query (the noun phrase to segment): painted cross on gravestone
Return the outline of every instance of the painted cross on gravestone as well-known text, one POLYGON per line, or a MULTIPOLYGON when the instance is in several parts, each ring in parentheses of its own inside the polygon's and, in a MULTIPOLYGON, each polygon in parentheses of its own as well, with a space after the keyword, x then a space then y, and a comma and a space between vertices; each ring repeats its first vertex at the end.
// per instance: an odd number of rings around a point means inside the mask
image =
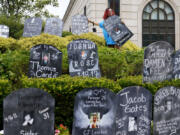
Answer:
POLYGON ((12 93, 5 98, 3 103, 3 107, 4 127, 4 134, 7 135, 54 135, 54 110, 55 102, 53 97, 46 92, 42 90, 35 88, 30 88, 26 89, 21 89, 12 93))
POLYGON ((61 75, 62 71, 62 52, 61 52, 56 48, 50 45, 40 44, 42 45, 38 45, 31 48, 30 58, 29 71, 29 77, 46 78, 55 78, 61 75))
POLYGON ((154 120, 153 124, 154 130, 154 135, 179 135, 180 133, 180 89, 177 88, 172 86, 168 86, 170 87, 164 87, 157 91, 154 98, 154 120))
POLYGON ((5 25, 0 25, 0 37, 8 38, 9 36, 9 27, 5 25))
POLYGON ((178 79, 180 79, 180 50, 178 50, 178 52, 177 50, 173 56, 173 78, 178 79))
POLYGON ((113 15, 115 16, 107 17, 109 18, 105 20, 104 23, 104 27, 108 33, 117 44, 117 45, 121 46, 133 36, 133 33, 125 26, 126 25, 122 23, 119 17, 120 16, 113 15))
POLYGON ((152 95, 149 91, 142 87, 136 86, 131 86, 133 87, 128 87, 124 89, 117 94, 117 101, 116 124, 116 135, 149 135, 151 134, 151 130, 152 110, 152 95))
POLYGON ((75 99, 74 114, 74 118, 72 135, 114 135, 115 133, 115 115, 116 111, 115 100, 115 94, 107 89, 101 88, 89 88, 83 90, 77 94, 75 99))
POLYGON ((60 37, 62 36, 63 27, 63 23, 61 19, 57 18, 48 18, 46 22, 44 33, 47 33, 52 35, 56 35, 60 37))
POLYGON ((97 77, 97 78, 101 77, 99 66, 99 61, 98 56, 97 47, 95 43, 89 40, 83 39, 77 39, 79 40, 75 40, 70 43, 67 48, 68 50, 69 68, 69 72, 71 76, 80 76, 97 77))
POLYGON ((146 82, 161 81, 169 79, 173 78, 172 77, 172 71, 173 67, 172 62, 172 55, 174 51, 174 48, 167 42, 163 41, 159 41, 151 44, 145 49, 144 56, 144 62, 143 77, 143 81, 146 82))
POLYGON ((88 20, 86 16, 82 15, 76 15, 72 17, 72 23, 71 30, 73 34, 75 34, 79 35, 83 33, 88 33, 89 32, 88 25, 88 20))
POLYGON ((31 37, 36 36, 41 34, 42 26, 42 22, 41 18, 29 18, 27 19, 26 20, 24 26, 23 38, 24 37, 31 37))

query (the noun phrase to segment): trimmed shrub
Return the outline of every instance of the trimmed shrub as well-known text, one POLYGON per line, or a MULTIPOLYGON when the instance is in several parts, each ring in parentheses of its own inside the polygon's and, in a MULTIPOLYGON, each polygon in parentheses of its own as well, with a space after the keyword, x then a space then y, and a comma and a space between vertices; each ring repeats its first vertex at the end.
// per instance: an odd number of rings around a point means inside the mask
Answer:
POLYGON ((66 48, 66 47, 68 43, 68 41, 64 38, 58 36, 46 34, 41 34, 40 36, 28 37, 21 38, 21 39, 17 41, 17 43, 20 47, 19 49, 23 50, 27 50, 28 51, 34 46, 40 44, 46 44, 51 45, 59 49, 60 50, 64 48, 66 48))
POLYGON ((62 37, 64 37, 68 36, 73 35, 72 33, 67 31, 63 31, 62 33, 62 37))
POLYGON ((8 50, 14 50, 20 47, 17 45, 17 41, 15 39, 11 38, 6 38, 0 37, 0 52, 3 53, 8 50))
POLYGON ((79 77, 71 77, 67 75, 64 75, 58 78, 38 79, 29 79, 26 77, 24 77, 21 79, 21 83, 20 87, 23 88, 29 88, 31 87, 38 88, 42 89, 46 91, 54 97, 56 102, 55 117, 56 115, 56 124, 60 123, 60 122, 66 125, 70 128, 72 127, 73 116, 74 100, 75 97, 78 92, 85 88, 96 87, 108 88, 114 92, 117 92, 122 89, 121 88, 119 85, 114 82, 114 81, 103 78, 99 79, 95 78, 79 77))

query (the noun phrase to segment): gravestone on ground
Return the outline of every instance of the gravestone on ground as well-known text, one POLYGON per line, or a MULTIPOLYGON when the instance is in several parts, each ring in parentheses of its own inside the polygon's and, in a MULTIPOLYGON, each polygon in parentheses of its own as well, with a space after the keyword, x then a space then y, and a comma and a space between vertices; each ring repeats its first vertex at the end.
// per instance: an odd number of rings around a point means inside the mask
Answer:
POLYGON ((80 76, 97 77, 97 78, 101 77, 99 66, 99 61, 98 56, 97 47, 95 43, 89 40, 83 39, 77 39, 79 40, 75 40, 70 43, 67 48, 68 50, 69 68, 69 72, 71 76, 80 76))
POLYGON ((24 37, 31 37, 36 36, 41 34, 42 26, 42 22, 41 18, 29 18, 27 19, 26 20, 24 26, 23 38, 24 37))
POLYGON ((178 50, 178 52, 177 50, 173 56, 173 78, 178 79, 180 79, 180 50, 178 50))
POLYGON ((44 33, 47 33, 52 35, 56 35, 61 37, 62 35, 63 25, 63 21, 62 23, 61 19, 57 18, 48 18, 46 22, 44 33))
POLYGON ((116 111, 115 100, 115 94, 107 89, 101 88, 89 88, 83 90, 77 94, 75 99, 74 114, 74 118, 72 135, 114 135, 115 133, 115 115, 116 111))
POLYGON ((144 56, 144 62, 143 77, 143 81, 146 82, 161 81, 169 79, 173 78, 172 77, 172 71, 173 67, 172 62, 172 55, 174 51, 174 48, 167 42, 163 41, 159 41, 151 44, 145 49, 144 56))
POLYGON ((38 45, 31 48, 30 58, 29 71, 29 77, 46 78, 55 78, 61 75, 62 71, 62 52, 61 52, 56 48, 50 45, 40 44, 42 45, 38 45))
POLYGON ((157 91, 154 98, 154 120, 153 124, 154 130, 154 135, 179 135, 180 133, 180 89, 172 86, 168 86, 170 87, 164 87, 157 91))
POLYGON ((117 101, 116 124, 116 135, 149 135, 151 134, 151 130, 152 110, 152 95, 149 91, 142 87, 136 86, 131 86, 133 87, 128 87, 124 89, 117 94, 117 101))
POLYGON ((105 20, 104 23, 104 27, 108 33, 116 43, 120 46, 121 46, 128 40, 133 36, 133 33, 128 29, 124 23, 122 23, 119 17, 120 16, 113 15, 115 16, 107 17, 109 18, 105 20))
POLYGON ((42 90, 40 90, 36 88, 29 88, 27 89, 21 89, 17 91, 15 91, 9 95, 4 99, 3 106, 4 112, 3 110, 4 124, 4 134, 7 135, 54 135, 54 110, 55 102, 52 96, 42 90))
POLYGON ((9 36, 9 27, 5 25, 0 25, 0 37, 8 38, 9 36))
POLYGON ((82 15, 76 15, 72 17, 72 23, 71 30, 73 34, 75 34, 79 35, 83 33, 88 33, 89 32, 88 27, 88 20, 86 16, 82 15))

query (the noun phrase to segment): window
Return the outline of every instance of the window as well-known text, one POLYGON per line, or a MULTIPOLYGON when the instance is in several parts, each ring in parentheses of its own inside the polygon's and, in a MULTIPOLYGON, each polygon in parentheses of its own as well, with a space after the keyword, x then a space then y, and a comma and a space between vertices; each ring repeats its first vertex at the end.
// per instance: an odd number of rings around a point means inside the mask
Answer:
POLYGON ((175 46, 175 19, 174 12, 170 5, 167 3, 161 0, 153 0, 147 4, 143 11, 143 16, 142 14, 143 19, 142 21, 143 39, 143 47, 147 46, 148 45, 153 42, 158 41, 166 41, 170 43, 174 46, 175 46))
POLYGON ((108 7, 113 9, 115 12, 115 14, 119 16, 120 8, 120 0, 108 0, 108 7))
POLYGON ((86 5, 84 8, 84 14, 86 17, 86 5))

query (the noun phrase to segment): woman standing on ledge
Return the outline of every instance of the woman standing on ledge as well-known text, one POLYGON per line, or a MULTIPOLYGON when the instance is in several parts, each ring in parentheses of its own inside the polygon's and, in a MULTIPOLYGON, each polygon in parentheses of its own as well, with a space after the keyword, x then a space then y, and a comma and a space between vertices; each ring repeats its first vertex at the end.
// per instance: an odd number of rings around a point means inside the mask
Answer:
POLYGON ((105 19, 99 23, 99 24, 90 20, 87 21, 91 23, 94 25, 94 24, 101 27, 99 28, 102 28, 104 37, 106 42, 106 45, 111 48, 115 48, 119 49, 119 46, 115 44, 117 43, 114 41, 113 40, 109 35, 105 29, 103 25, 104 25, 104 20, 105 20, 109 17, 115 15, 115 13, 113 9, 109 8, 107 8, 104 13, 103 19, 105 19))

